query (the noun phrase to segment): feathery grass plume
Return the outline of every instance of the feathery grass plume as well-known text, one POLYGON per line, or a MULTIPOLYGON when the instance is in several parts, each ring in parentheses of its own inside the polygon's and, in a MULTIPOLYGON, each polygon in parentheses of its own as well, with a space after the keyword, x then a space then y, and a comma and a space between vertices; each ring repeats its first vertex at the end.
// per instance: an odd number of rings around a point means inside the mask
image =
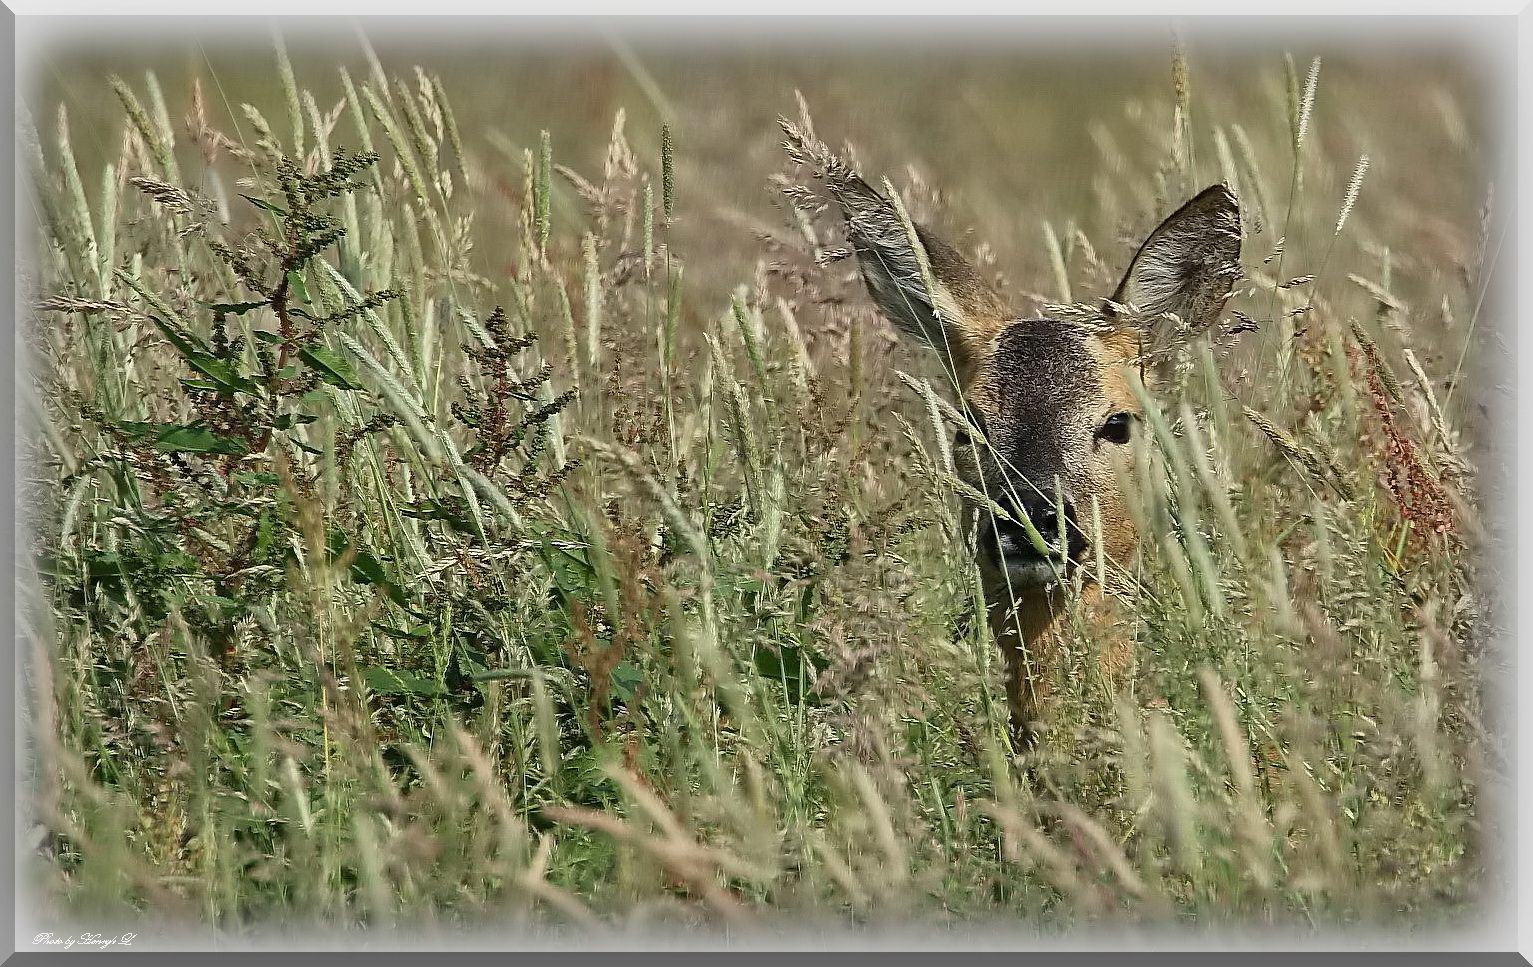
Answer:
POLYGON ((628 823, 601 811, 576 806, 548 806, 541 811, 548 820, 600 832, 621 843, 634 847, 658 861, 668 874, 697 896, 706 906, 725 921, 739 927, 753 924, 756 920, 733 891, 718 884, 719 873, 737 864, 727 855, 721 856, 683 835, 680 827, 671 822, 670 835, 665 837, 646 836, 628 823))
POLYGON ((800 394, 807 394, 809 387, 809 381, 815 377, 815 366, 802 330, 798 322, 795 311, 785 298, 779 297, 776 302, 778 313, 789 336, 795 352, 793 370, 795 385, 800 394))
POLYGON ((1047 879, 1064 896, 1090 913, 1098 912, 1104 903, 1101 889, 1082 876, 1077 863, 1017 811, 992 803, 985 803, 986 810, 1003 832, 1004 856, 1013 863, 1032 865, 1040 861, 1047 879))
POLYGON ((433 75, 431 80, 436 102, 439 106, 442 114, 448 143, 453 152, 454 163, 457 168, 460 180, 467 189, 469 182, 467 162, 456 117, 439 75, 433 75))
POLYGON ((1272 875, 1270 866, 1271 832, 1258 797, 1251 752, 1225 687, 1214 670, 1205 666, 1199 669, 1199 682, 1217 727, 1235 796, 1237 834, 1246 872, 1260 891, 1270 888, 1272 875))
POLYGON ((1242 210, 1252 210, 1256 218, 1253 224, 1253 231, 1259 231, 1271 223, 1270 208, 1256 153, 1245 130, 1238 122, 1230 126, 1239 154, 1242 170, 1241 185, 1250 193, 1240 199, 1242 210))
POLYGON ((1151 893, 1148 885, 1134 868, 1129 858, 1107 829, 1076 806, 1067 802, 1041 802, 1039 807, 1048 813, 1057 815, 1069 828, 1078 843, 1084 841, 1099 864, 1116 879, 1123 893, 1136 900, 1144 902, 1155 915, 1163 915, 1169 911, 1162 895, 1151 893))
MULTIPOLYGON (((197 218, 206 217, 211 214, 210 206, 204 201, 195 200, 185 191, 175 186, 148 177, 134 177, 129 179, 129 183, 169 211, 188 218, 197 218)), ((191 229, 183 229, 182 233, 191 229)))
POLYGON ((162 141, 158 132, 151 122, 141 103, 130 87, 121 78, 114 76, 109 79, 109 83, 121 102, 135 130, 160 167, 162 175, 172 181, 176 180, 174 159, 171 157, 168 146, 162 141))
POLYGON ((21 141, 28 156, 28 161, 33 171, 34 193, 42 208, 42 227, 48 230, 58 250, 69 265, 71 276, 86 276, 86 269, 78 263, 82 249, 78 244, 69 219, 61 210, 61 203, 57 195, 57 182, 48 175, 51 169, 43 153, 41 144, 36 131, 29 126, 22 131, 21 141))
POLYGON ((1348 273, 1348 279, 1365 291, 1376 300, 1381 308, 1385 311, 1393 313, 1404 311, 1405 306, 1397 296, 1390 292, 1383 286, 1356 273, 1348 273))
POLYGON ((433 185, 437 183, 436 175, 442 170, 438 162, 438 142, 429 130, 424 112, 427 108, 416 91, 412 91, 403 78, 396 78, 397 95, 394 104, 403 119, 414 152, 423 173, 431 172, 433 185))
MULTIPOLYGON (((331 153, 328 136, 333 128, 333 123, 327 122, 310 91, 304 90, 301 95, 302 109, 315 133, 315 148, 319 164, 323 169, 331 165, 331 153)), ((338 121, 340 111, 344 109, 344 100, 337 105, 336 112, 330 122, 338 121)))
POLYGON ((264 153, 268 162, 275 163, 278 158, 282 157, 281 147, 272 131, 271 126, 262 113, 254 106, 248 103, 241 103, 240 108, 246 119, 255 130, 257 136, 256 144, 264 153))
POLYGON ((1427 790, 1440 792, 1447 789, 1449 769, 1440 723, 1443 707, 1441 690, 1443 676, 1439 657, 1446 647, 1452 648, 1450 640, 1443 632, 1437 620, 1438 601, 1430 601, 1416 613, 1421 629, 1419 635, 1419 658, 1416 677, 1420 688, 1415 708, 1413 737, 1427 790))
MULTIPOLYGON (((1307 72, 1302 90, 1296 104, 1291 104, 1293 123, 1293 149, 1296 156, 1302 152, 1310 125, 1318 84, 1318 78, 1322 59, 1317 56, 1312 61, 1307 72)), ((1293 63, 1290 57, 1287 62, 1290 72, 1290 84, 1291 98, 1295 79, 1293 72, 1293 63)))
POLYGON ((293 133, 292 156, 301 161, 305 156, 304 122, 296 79, 280 32, 274 31, 273 39, 278 67, 278 73, 289 117, 290 127, 293 133))
MULTIPOLYGON (((338 69, 349 115, 364 153, 376 153, 369 125, 357 90, 347 70, 343 67, 338 69)), ((385 196, 383 174, 380 167, 375 167, 372 172, 376 193, 381 198, 385 196)))
POLYGON ((1180 422, 1187 439, 1186 447, 1193 468, 1205 494, 1218 515, 1225 539, 1229 541, 1231 550, 1238 561, 1248 561, 1248 546, 1233 502, 1230 497, 1230 488, 1221 482, 1214 468, 1213 448, 1205 444, 1198 420, 1187 401, 1180 403, 1180 422))
POLYGON ((553 285, 559 308, 559 317, 562 323, 560 328, 569 377, 573 386, 578 389, 581 384, 579 342, 579 329, 566 286, 562 279, 555 279, 553 285))
POLYGON ((1287 457, 1297 462, 1314 478, 1331 486, 1343 500, 1351 501, 1355 498, 1351 487, 1336 467, 1330 466, 1311 449, 1300 444, 1293 435, 1279 427, 1266 417, 1249 407, 1242 407, 1243 414, 1287 457))
POLYGON ((1177 159, 1184 180, 1188 185, 1196 179, 1196 165, 1191 127, 1192 121, 1190 100, 1191 96, 1190 74, 1183 40, 1179 34, 1174 37, 1171 63, 1174 100, 1174 142, 1177 159))
POLYGON ((413 191, 415 201, 422 211, 429 213, 430 209, 426 187, 421 175, 414 152, 404 139, 390 110, 371 87, 363 86, 362 94, 376 121, 383 127, 386 139, 394 150, 396 159, 405 173, 409 185, 413 191))
POLYGON ((1358 320, 1352 318, 1349 322, 1350 330, 1371 367, 1376 370, 1389 397, 1397 405, 1404 406, 1405 400, 1404 392, 1392 368, 1383 359, 1376 344, 1358 320))
MULTIPOLYGON (((1239 203, 1242 188, 1240 175, 1224 127, 1215 127, 1214 136, 1216 154, 1218 158, 1221 180, 1230 190, 1239 203)), ((1240 207, 1249 222, 1249 212, 1246 205, 1241 203, 1240 207)), ((1253 234, 1248 229, 1246 234, 1253 234)))
MULTIPOLYGON (((383 346, 390 360, 418 390, 423 386, 422 376, 403 350, 377 310, 386 304, 400 298, 404 294, 397 290, 385 289, 362 296, 341 273, 327 262, 319 262, 321 291, 334 294, 339 304, 326 320, 332 323, 358 317, 364 320, 383 346)), ((417 355, 424 367, 424 357, 417 355)))
MULTIPOLYGON (((1261 181, 1248 154, 1249 144, 1241 144, 1242 157, 1238 163, 1230 145, 1230 140, 1225 128, 1221 126, 1214 129, 1215 149, 1223 182, 1237 199, 1242 236, 1247 240, 1265 231, 1267 224, 1267 206, 1261 181)), ((1240 139, 1245 137, 1237 123, 1232 128, 1240 139)))
POLYGON ((175 157, 175 139, 164 97, 155 73, 151 70, 145 73, 146 90, 149 96, 153 119, 156 125, 159 143, 163 146, 164 154, 162 161, 165 167, 168 180, 174 183, 181 180, 178 164, 175 157))
POLYGON ((1412 349, 1404 348, 1402 354, 1416 379, 1418 389, 1425 403, 1432 432, 1441 451, 1443 477, 1447 478, 1468 476, 1469 466, 1459 451, 1456 436, 1448 427, 1447 420, 1437 399, 1430 381, 1412 349))
POLYGON ((739 332, 757 381, 758 393, 764 393, 768 382, 765 358, 761 342, 762 335, 759 329, 759 316, 746 309, 746 290, 741 286, 731 297, 731 315, 739 332))
POLYGON ((670 125, 665 123, 662 127, 661 144, 662 188, 663 211, 668 222, 674 215, 675 193, 675 169, 674 145, 670 125))
POLYGON ((752 412, 739 381, 735 379, 729 362, 723 351, 720 341, 712 334, 705 334, 714 364, 715 378, 722 381, 725 392, 725 411, 727 425, 733 438, 746 488, 751 521, 761 521, 765 513, 765 492, 763 482, 762 453, 753 428, 752 412))
POLYGON ((1189 752, 1184 739, 1167 714, 1154 709, 1149 716, 1149 747, 1156 816, 1178 872, 1196 879, 1201 871, 1204 857, 1200 841, 1201 819, 1192 788, 1189 773, 1189 752))
POLYGON ((1348 217, 1356 202, 1363 178, 1369 166, 1369 156, 1364 152, 1360 157, 1354 169, 1346 190, 1343 204, 1338 215, 1333 234, 1340 235, 1348 217))
POLYGON ((133 311, 131 307, 123 303, 107 300, 99 300, 83 299, 65 296, 51 296, 36 304, 36 312, 61 312, 88 315, 104 312, 129 316, 133 311))
POLYGON ((119 227, 117 222, 118 210, 118 170, 111 164, 106 164, 103 169, 99 199, 98 220, 99 274, 102 296, 110 295, 110 282, 116 256, 116 241, 119 227))
POLYGON ((546 259, 551 227, 551 180, 552 160, 551 135, 546 129, 540 132, 540 141, 534 186, 535 208, 535 215, 537 230, 538 248, 546 259))
MULTIPOLYGON (((950 475, 956 474, 952 447, 944 418, 944 410, 952 413, 952 407, 940 399, 929 380, 922 379, 918 383, 918 388, 925 403, 928 417, 941 459, 941 467, 950 475)), ((897 373, 909 385, 914 382, 912 378, 903 373, 897 373)))
POLYGON ((1063 251, 1056 233, 1052 225, 1048 220, 1043 220, 1042 225, 1045 243, 1054 277, 1054 281, 1062 303, 1069 304, 1074 303, 1063 251))
POLYGON ((654 259, 654 208, 653 185, 647 181, 643 185, 641 208, 642 226, 641 230, 642 244, 641 254, 644 270, 647 277, 654 259))
MULTIPOLYGON (((1173 436, 1163 416, 1153 407, 1146 411, 1160 447, 1168 455, 1173 473, 1177 527, 1189 558, 1197 573, 1202 601, 1210 606, 1215 615, 1221 618, 1226 617, 1226 604, 1211 551, 1203 532, 1197 486, 1186 454, 1182 452, 1184 443, 1173 436)), ((1184 408, 1183 412, 1190 417, 1190 412, 1184 408)))
POLYGON ((582 245, 584 280, 585 333, 586 341, 586 365, 593 374, 599 372, 601 348, 602 307, 604 292, 597 252, 597 241, 594 234, 587 232, 583 238, 582 245))
POLYGON ((1186 110, 1190 102, 1190 77, 1186 57, 1185 44, 1179 33, 1174 36, 1172 56, 1172 71, 1173 89, 1176 102, 1184 108, 1184 114, 1190 113, 1186 110))
POLYGON ((187 323, 152 290, 145 285, 141 278, 122 270, 117 270, 114 274, 117 280, 125 284, 159 314, 173 327, 182 331, 187 329, 187 323))
POLYGON ((99 277, 101 271, 99 248, 87 201, 70 142, 68 117, 65 105, 61 104, 57 113, 56 136, 56 148, 65 188, 71 201, 70 212, 74 222, 74 229, 84 246, 83 256, 86 264, 95 267, 99 277))

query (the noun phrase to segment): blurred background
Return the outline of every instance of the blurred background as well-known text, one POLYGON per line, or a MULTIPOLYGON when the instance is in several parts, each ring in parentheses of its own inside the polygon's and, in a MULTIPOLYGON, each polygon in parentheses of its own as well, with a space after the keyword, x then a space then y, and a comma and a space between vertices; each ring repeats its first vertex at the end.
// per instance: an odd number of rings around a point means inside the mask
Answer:
MULTIPOLYGON (((1397 259, 1430 261, 1427 271, 1401 273, 1427 289, 1472 258, 1480 237, 1497 105, 1488 98, 1495 67, 1461 28, 1404 21, 1334 24, 1198 22, 1151 18, 1082 25, 1077 21, 881 22, 666 24, 663 19, 637 24, 480 23, 346 26, 325 20, 283 31, 296 75, 326 110, 343 98, 338 67, 360 80, 370 75, 369 46, 389 77, 418 65, 443 80, 468 152, 483 161, 491 182, 475 219, 490 230, 521 187, 522 151, 550 132, 555 161, 587 174, 600 169, 616 112, 626 113, 626 137, 645 162, 657 163, 662 123, 670 123, 676 140, 679 220, 672 229, 676 252, 707 252, 711 264, 688 283, 726 291, 752 277, 761 235, 787 226, 767 177, 784 167, 776 116, 796 116, 801 91, 821 137, 834 146, 851 141, 868 175, 908 184, 911 169, 941 195, 948 233, 993 247, 996 265, 1023 308, 1049 270, 1042 225, 1078 227, 1117 270, 1164 200, 1150 197, 1133 174, 1162 163, 1174 123, 1173 51, 1183 47, 1197 181, 1221 179, 1220 130, 1238 167, 1242 141, 1255 159, 1283 158, 1292 135, 1284 53, 1291 52, 1301 81, 1315 56, 1323 62, 1302 189, 1334 217, 1360 154, 1372 162, 1356 207, 1363 230, 1340 238, 1337 259, 1387 243, 1397 259)), ((106 82, 115 73, 136 84, 149 69, 159 77, 172 119, 185 117, 198 79, 211 125, 251 133, 240 104, 250 103, 277 125, 285 115, 267 27, 158 31, 127 25, 52 45, 37 58, 28 106, 48 128, 54 104, 67 105, 81 169, 92 172, 121 149, 122 113, 106 82)), ((1289 197, 1291 171, 1275 167, 1260 173, 1268 220, 1280 219, 1289 197)), ((554 218, 579 218, 585 206, 563 179, 555 187, 554 218)), ((477 253, 493 278, 495 252, 477 253)), ((351 135, 343 117, 335 141, 343 146, 351 135)))

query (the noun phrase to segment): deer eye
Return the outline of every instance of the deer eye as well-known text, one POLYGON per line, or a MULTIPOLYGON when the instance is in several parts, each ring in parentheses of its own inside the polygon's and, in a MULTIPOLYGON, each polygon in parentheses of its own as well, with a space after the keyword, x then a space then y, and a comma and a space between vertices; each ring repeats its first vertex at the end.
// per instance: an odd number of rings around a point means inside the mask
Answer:
POLYGON ((1132 413, 1121 411, 1110 415, 1097 432, 1098 438, 1114 444, 1126 444, 1130 439, 1133 417, 1132 413))
MULTIPOLYGON (((961 450, 967 449, 973 446, 974 440, 970 433, 964 429, 959 429, 954 435, 954 446, 961 450)), ((974 428, 983 436, 988 436, 988 431, 986 421, 982 413, 971 409, 967 414, 972 421, 974 428)))

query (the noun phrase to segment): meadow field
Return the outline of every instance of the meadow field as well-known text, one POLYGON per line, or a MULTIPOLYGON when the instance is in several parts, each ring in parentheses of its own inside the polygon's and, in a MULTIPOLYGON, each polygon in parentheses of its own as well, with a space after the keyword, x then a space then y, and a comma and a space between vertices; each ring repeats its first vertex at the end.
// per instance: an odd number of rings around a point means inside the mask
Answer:
POLYGON ((1498 242, 1486 76, 1469 59, 1424 41, 1321 49, 1174 35, 1169 27, 1133 42, 771 38, 711 48, 697 40, 304 38, 72 48, 50 54, 25 105, 35 259, 27 274, 24 485, 36 591, 22 595, 30 709, 26 861, 39 909, 149 926, 495 929, 510 938, 561 929, 993 926, 1052 934, 1103 927, 1434 928, 1466 920, 1490 893, 1498 832, 1483 791, 1509 768, 1482 697, 1499 660, 1482 482, 1492 451, 1483 365, 1504 352, 1490 290, 1498 242), (1242 205, 1244 277, 1218 328, 1189 346, 1180 378, 1152 409, 1134 507, 1145 542, 1137 561, 1109 562, 1132 593, 1138 659, 1130 689, 1107 695, 1078 641, 1045 742, 1023 756, 1010 746, 999 656, 984 620, 948 443, 958 418, 940 367, 875 314, 832 214, 796 204, 778 115, 812 127, 975 260, 1026 317, 1107 296, 1145 232, 1202 186, 1225 181, 1242 205))

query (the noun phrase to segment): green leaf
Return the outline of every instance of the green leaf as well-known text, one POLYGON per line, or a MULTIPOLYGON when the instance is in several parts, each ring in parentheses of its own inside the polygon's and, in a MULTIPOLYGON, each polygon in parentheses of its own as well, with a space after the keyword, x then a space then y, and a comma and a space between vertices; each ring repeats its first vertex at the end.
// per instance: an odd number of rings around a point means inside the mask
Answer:
POLYGON ((216 434, 204 425, 191 424, 183 426, 167 426, 156 437, 155 448, 165 452, 193 452, 243 455, 249 450, 243 442, 216 434))
POLYGON ((637 688, 643 677, 639 668, 633 663, 629 661, 621 661, 613 668, 611 680, 613 693, 620 699, 625 702, 631 701, 635 696, 637 688))
POLYGON ((119 554, 115 552, 105 552, 87 551, 85 555, 86 571, 88 577, 93 578, 115 577, 121 574, 123 563, 119 554))
MULTIPOLYGON (((367 548, 359 546, 353 558, 349 570, 349 576, 359 583, 378 587, 394 602, 404 608, 408 608, 408 597, 402 589, 390 579, 381 561, 367 548)), ((348 552, 353 543, 341 531, 332 531, 329 538, 329 545, 333 560, 339 558, 348 552)))
POLYGON ((280 484, 280 478, 277 474, 267 471, 237 471, 232 476, 235 481, 245 486, 253 488, 268 487, 273 487, 280 484))
POLYGON ((455 688, 481 688, 482 684, 480 677, 489 671, 482 651, 465 642, 463 638, 459 636, 449 670, 448 682, 455 688))
POLYGON ((603 766, 608 759, 595 750, 586 748, 569 754, 564 758, 564 767, 576 781, 586 785, 613 787, 613 782, 603 766))
POLYGON ((286 210, 267 201, 245 194, 241 193, 240 196, 258 208, 271 212, 280 216, 285 216, 288 214, 286 210))
POLYGON ((591 590, 595 576, 595 569, 583 555, 562 547, 546 543, 543 548, 544 558, 548 564, 556 585, 562 593, 568 596, 581 595, 591 590))
MULTIPOLYGON (((464 513, 454 509, 454 505, 449 505, 430 499, 426 499, 417 503, 400 505, 400 512, 405 516, 423 520, 437 520, 445 523, 460 533, 473 535, 478 533, 464 513)), ((461 499, 457 504, 461 506, 461 499)))
POLYGON ((257 384, 238 373, 233 363, 210 355, 206 356, 187 357, 189 365, 208 376, 222 387, 227 387, 231 392, 240 391, 255 395, 257 391, 257 384))
POLYGON ((301 349, 299 355, 302 360, 318 372, 321 378, 335 386, 348 390, 357 390, 363 388, 350 364, 328 347, 321 344, 314 344, 301 349))
POLYGON ((195 336, 182 330, 174 324, 161 318, 157 314, 149 313, 149 319, 162 331, 177 350, 187 357, 198 356, 212 356, 211 350, 195 336))
POLYGON ((262 512, 257 525, 256 543, 252 553, 252 560, 263 560, 278 538, 278 530, 279 522, 276 512, 270 508, 262 512))
POLYGON ((255 309, 270 305, 268 300, 255 302, 233 303, 209 303, 209 308, 216 316, 235 315, 243 315, 255 309))
POLYGON ((753 658, 757 672, 765 678, 784 687, 788 700, 795 705, 803 701, 818 703, 821 697, 812 689, 813 679, 829 665, 827 661, 795 645, 774 645, 758 645, 754 650, 753 658))
POLYGON ((287 274, 289 288, 302 303, 309 304, 311 301, 306 286, 301 273, 297 270, 290 270, 287 274))
POLYGON ((188 424, 164 424, 127 421, 118 422, 117 427, 133 440, 151 440, 155 449, 165 452, 188 452, 242 455, 248 452, 248 447, 241 441, 216 434, 201 421, 188 424))
POLYGON ((313 423, 317 420, 318 416, 300 413, 284 414, 280 416, 272 423, 276 429, 287 430, 295 426, 313 423))
POLYGON ((370 552, 364 549, 357 552, 351 564, 352 577, 362 583, 372 584, 381 586, 388 584, 389 580, 380 560, 370 552))
POLYGON ((152 558, 154 568, 167 573, 192 574, 200 573, 201 569, 199 562, 188 553, 176 548, 170 548, 154 554, 152 558))
POLYGON ((417 641, 424 640, 430 637, 432 630, 431 626, 424 623, 418 624, 406 629, 398 629, 373 621, 372 627, 387 636, 399 640, 417 641))
POLYGON ((370 690, 378 694, 387 695, 410 695, 424 697, 439 697, 446 694, 446 690, 440 682, 422 676, 380 667, 362 667, 360 671, 361 677, 370 690))
POLYGON ((221 391, 255 393, 257 388, 253 382, 238 373, 231 362, 219 358, 196 337, 151 312, 148 316, 192 367, 212 379, 221 391))

